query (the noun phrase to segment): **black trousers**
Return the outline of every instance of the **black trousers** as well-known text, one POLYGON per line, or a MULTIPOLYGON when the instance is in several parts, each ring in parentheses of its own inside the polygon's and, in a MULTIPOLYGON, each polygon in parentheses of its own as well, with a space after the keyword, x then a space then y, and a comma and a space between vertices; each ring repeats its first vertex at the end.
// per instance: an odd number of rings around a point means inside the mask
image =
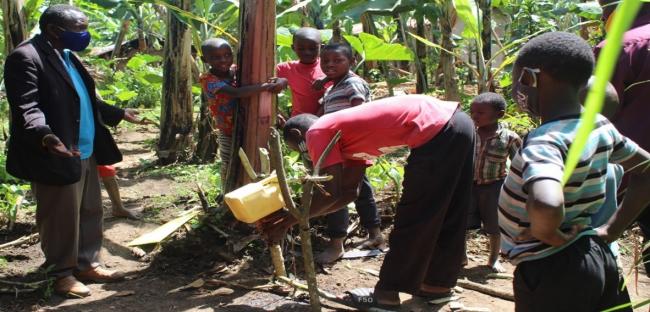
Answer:
POLYGON ((458 110, 440 133, 424 145, 412 150, 407 162, 403 184, 403 193, 397 208, 393 231, 389 238, 390 249, 381 268, 377 289, 417 294, 423 283, 432 286, 453 287, 456 283, 464 254, 464 245, 467 214, 470 206, 473 181, 474 124, 467 114, 458 110))
MULTIPOLYGON (((623 278, 619 274, 615 259, 609 248, 598 236, 586 236, 580 238, 572 244, 556 254, 537 260, 523 262, 518 265, 515 271, 514 279, 515 311, 520 312, 537 311, 578 312, 582 311, 587 312, 600 311, 630 302, 630 298, 626 289, 621 290, 623 278)), ((616 311, 632 311, 631 307, 616 311)))
MULTIPOLYGON (((373 193, 372 187, 365 173, 359 187, 359 195, 355 203, 355 207, 360 219, 361 225, 367 229, 380 226, 380 220, 376 204, 373 193)), ((341 209, 327 215, 327 232, 330 238, 342 238, 347 236, 347 231, 349 224, 349 213, 347 207, 341 209)))

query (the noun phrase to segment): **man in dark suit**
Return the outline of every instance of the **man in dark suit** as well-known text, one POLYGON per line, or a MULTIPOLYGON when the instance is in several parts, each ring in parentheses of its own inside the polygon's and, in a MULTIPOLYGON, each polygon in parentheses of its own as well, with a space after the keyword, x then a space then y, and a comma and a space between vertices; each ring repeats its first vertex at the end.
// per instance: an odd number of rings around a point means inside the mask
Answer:
POLYGON ((122 157, 107 127, 117 125, 122 119, 137 123, 137 112, 129 109, 125 110, 103 103, 96 95, 94 81, 79 60, 71 51, 83 51, 88 45, 91 37, 87 31, 88 19, 78 8, 67 5, 56 5, 48 8, 39 19, 41 34, 21 44, 7 57, 4 74, 8 100, 11 108, 11 134, 8 144, 7 169, 12 175, 30 181, 37 205, 36 219, 41 241, 41 246, 46 258, 44 265, 50 275, 55 277, 54 289, 58 294, 81 296, 89 296, 90 290, 81 281, 109 282, 122 278, 123 274, 103 268, 98 264, 102 240, 102 215, 101 194, 96 165, 109 165, 120 161, 122 157))

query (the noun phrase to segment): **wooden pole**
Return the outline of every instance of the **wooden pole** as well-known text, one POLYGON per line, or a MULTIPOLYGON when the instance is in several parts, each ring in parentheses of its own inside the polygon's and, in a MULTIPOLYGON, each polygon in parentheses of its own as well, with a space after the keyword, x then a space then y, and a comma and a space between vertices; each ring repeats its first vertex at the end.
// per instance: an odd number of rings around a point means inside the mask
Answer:
POLYGON ((2 0, 3 22, 3 26, 5 42, 5 55, 8 55, 18 44, 27 39, 28 35, 26 27, 26 17, 24 11, 24 0, 2 0))
POLYGON ((311 239, 309 228, 310 211, 314 188, 315 180, 319 180, 323 177, 319 177, 320 167, 333 147, 340 138, 342 132, 338 131, 331 140, 318 160, 313 170, 311 177, 307 177, 303 188, 303 192, 300 210, 295 206, 287 183, 282 160, 279 135, 276 130, 272 130, 271 135, 272 139, 270 143, 272 160, 277 172, 282 194, 285 201, 285 205, 288 210, 298 221, 301 240, 302 253, 306 278, 309 291, 311 311, 321 311, 320 302, 319 291, 317 283, 311 239))
MULTIPOLYGON (((266 82, 273 75, 275 63, 275 19, 276 15, 275 0, 240 0, 240 31, 241 37, 239 51, 239 80, 242 85, 246 85, 266 82)), ((242 141, 241 145, 247 155, 252 156, 250 160, 254 169, 259 172, 260 166, 260 160, 257 148, 266 146, 269 140, 270 130, 275 114, 275 108, 273 104, 275 97, 267 91, 248 98, 240 99, 240 106, 244 116, 238 116, 237 122, 243 125, 240 137, 242 141)), ((237 185, 243 185, 252 181, 245 173, 240 171, 238 176, 237 185)), ((232 148, 237 149, 238 145, 232 148)))
MULTIPOLYGON (((163 81, 163 102, 161 116, 161 130, 158 145, 158 157, 162 164, 172 163, 188 155, 182 155, 189 145, 192 133, 193 111, 192 102, 193 98, 192 91, 191 47, 192 40, 190 31, 187 25, 176 17, 173 12, 168 12, 168 27, 164 50, 163 81)), ((191 11, 192 0, 175 0, 170 2, 182 10, 191 11)))

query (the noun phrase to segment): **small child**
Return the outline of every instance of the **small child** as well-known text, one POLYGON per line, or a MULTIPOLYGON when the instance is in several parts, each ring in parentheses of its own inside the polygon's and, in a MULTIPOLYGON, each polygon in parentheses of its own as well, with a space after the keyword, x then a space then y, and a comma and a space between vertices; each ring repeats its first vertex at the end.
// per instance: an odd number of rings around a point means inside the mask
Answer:
MULTIPOLYGON (((334 82, 332 86, 328 88, 321 100, 321 107, 318 112, 327 114, 359 105, 370 100, 370 94, 369 87, 365 80, 355 75, 350 69, 354 62, 350 46, 345 44, 327 44, 322 49, 320 66, 327 80, 334 82)), ((385 242, 381 234, 379 216, 371 185, 365 173, 360 184, 359 195, 355 203, 355 207, 360 218, 361 224, 368 232, 369 237, 362 247, 385 249, 385 242)), ((316 260, 320 263, 330 263, 336 261, 344 254, 344 241, 347 235, 347 230, 349 223, 349 216, 348 209, 342 209, 327 215, 327 230, 330 241, 327 247, 323 252, 316 256, 316 260)))
POLYGON ((324 92, 323 86, 328 81, 321 79, 325 76, 321 69, 320 62, 321 33, 316 29, 308 27, 303 27, 296 31, 293 37, 292 49, 298 57, 299 61, 290 61, 281 63, 276 66, 277 82, 281 85, 284 90, 288 85, 292 93, 292 101, 291 116, 305 113, 317 115, 319 108, 319 99, 323 96, 324 92))
MULTIPOLYGON (((502 235, 502 250, 516 267, 513 284, 516 311, 599 311, 630 303, 628 292, 621 284, 623 280, 618 271, 615 259, 607 245, 618 237, 650 202, 650 171, 644 163, 650 159, 650 154, 619 133, 607 119, 599 114, 576 167, 563 185, 566 157, 580 124, 581 102, 578 94, 586 84, 593 70, 594 58, 590 46, 574 33, 554 32, 541 35, 531 40, 520 50, 513 68, 513 96, 519 107, 530 115, 541 119, 542 124, 527 135, 520 150, 513 159, 499 198, 499 224, 502 235), (601 208, 605 201, 607 167, 609 162, 621 164, 631 178, 626 195, 620 206, 605 224, 595 229, 590 228, 592 218, 601 208)), ((621 310, 632 311, 631 306, 621 310)))
POLYGON ((225 179, 228 171, 232 146, 233 115, 235 107, 235 98, 248 97, 262 92, 276 90, 281 86, 276 82, 271 82, 239 87, 236 86, 236 79, 234 75, 233 60, 233 52, 231 46, 226 40, 219 38, 214 38, 204 41, 201 46, 202 61, 210 66, 209 72, 203 73, 200 78, 203 93, 207 98, 212 116, 216 119, 216 128, 219 129, 218 141, 221 161, 221 178, 225 179))
POLYGON ((472 200, 473 204, 468 215, 468 228, 479 228, 483 222, 483 228, 489 237, 490 254, 487 265, 494 271, 501 273, 505 271, 499 260, 500 242, 500 234, 498 222, 497 206, 499 194, 504 180, 507 174, 507 159, 512 159, 521 146, 521 138, 515 133, 507 129, 497 122, 505 115, 506 101, 501 95, 491 92, 487 92, 479 95, 473 99, 470 109, 471 115, 476 127, 474 182, 472 200))

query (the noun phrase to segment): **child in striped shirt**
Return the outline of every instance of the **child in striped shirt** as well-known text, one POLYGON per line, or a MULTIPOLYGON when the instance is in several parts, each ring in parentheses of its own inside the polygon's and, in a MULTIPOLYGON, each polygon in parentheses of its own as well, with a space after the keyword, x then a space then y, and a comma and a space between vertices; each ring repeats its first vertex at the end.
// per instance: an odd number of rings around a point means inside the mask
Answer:
MULTIPOLYGON (((599 115, 575 169, 564 183, 566 157, 580 125, 581 106, 579 92, 586 84, 593 70, 594 59, 590 46, 574 33, 553 32, 541 35, 529 41, 519 52, 513 70, 513 96, 519 107, 530 115, 541 119, 541 125, 529 133, 524 139, 522 147, 513 159, 499 198, 499 224, 502 235, 502 250, 516 266, 514 282, 515 311, 598 311, 629 303, 630 299, 617 268, 615 259, 607 245, 621 234, 650 202, 650 170, 647 165, 650 155, 636 144, 619 133, 607 119, 599 115), (592 218, 601 208, 606 197, 605 184, 608 163, 620 163, 632 179, 625 197, 620 206, 605 224, 595 229, 591 229, 592 218)), ((622 310, 632 311, 629 306, 622 310)))
POLYGON ((471 103, 470 112, 477 130, 475 149, 474 172, 474 184, 472 194, 472 206, 468 214, 468 229, 480 228, 482 223, 483 229, 489 238, 490 253, 487 264, 493 271, 501 273, 505 271, 499 260, 500 242, 500 235, 498 221, 497 206, 500 190, 507 173, 507 161, 512 158, 521 146, 521 139, 517 134, 499 124, 499 120, 504 116, 506 107, 505 99, 501 95, 491 92, 486 92, 475 97, 471 103))

